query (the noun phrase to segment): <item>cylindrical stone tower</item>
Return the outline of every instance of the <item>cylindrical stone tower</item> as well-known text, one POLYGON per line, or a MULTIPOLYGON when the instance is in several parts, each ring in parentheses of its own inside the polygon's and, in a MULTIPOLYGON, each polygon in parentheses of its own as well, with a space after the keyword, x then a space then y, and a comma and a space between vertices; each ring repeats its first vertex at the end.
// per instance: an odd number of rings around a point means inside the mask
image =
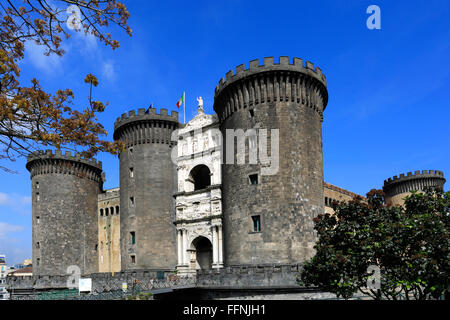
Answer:
POLYGON ((386 203, 390 203, 393 205, 398 205, 402 206, 404 203, 404 198, 412 193, 410 191, 423 191, 427 187, 443 189, 445 183, 444 174, 442 171, 434 170, 425 170, 421 171, 409 172, 406 174, 400 174, 400 176, 395 176, 384 181, 383 190, 385 194, 385 199, 386 203))
POLYGON ((59 151, 46 150, 30 155, 26 167, 30 172, 32 184, 33 275, 67 275, 69 266, 78 266, 82 274, 98 272, 98 234, 97 211, 98 196, 102 188, 102 163, 95 160, 82 159, 77 153, 74 157, 69 151, 64 154, 59 151))
POLYGON ((178 128, 178 113, 173 111, 169 116, 167 109, 161 109, 160 114, 156 114, 156 109, 150 108, 146 114, 145 109, 139 109, 137 115, 134 110, 122 115, 115 123, 114 139, 123 141, 126 145, 126 150, 119 154, 120 166, 121 240, 121 270, 144 269, 170 270, 175 268, 177 262, 176 239, 176 230, 173 223, 175 219, 175 205, 173 196, 176 191, 176 165, 171 160, 171 151, 176 142, 171 140, 171 133, 178 128))
POLYGON ((302 59, 294 58, 291 65, 288 57, 280 57, 279 63, 274 63, 274 57, 264 58, 264 65, 260 65, 258 60, 250 61, 249 68, 245 70, 245 65, 238 66, 235 73, 229 71, 216 88, 215 94, 214 109, 219 116, 224 142, 224 160, 239 147, 230 150, 228 146, 227 129, 237 130, 241 129, 248 134, 248 129, 256 129, 258 152, 262 149, 261 141, 266 140, 269 159, 272 155, 271 165, 262 164, 259 152, 257 164, 249 164, 249 142, 245 144, 246 164, 222 164, 223 194, 224 248, 226 265, 299 263, 313 256, 313 247, 316 237, 313 228, 313 218, 324 211, 323 196, 322 123, 324 109, 328 100, 325 77, 319 68, 308 61, 304 67, 302 59), (276 137, 276 129, 279 135, 279 159, 270 151, 276 137), (276 160, 279 160, 278 170, 269 175, 263 171, 271 167, 277 169, 276 160), (267 129, 267 139, 261 139, 262 129, 267 129))

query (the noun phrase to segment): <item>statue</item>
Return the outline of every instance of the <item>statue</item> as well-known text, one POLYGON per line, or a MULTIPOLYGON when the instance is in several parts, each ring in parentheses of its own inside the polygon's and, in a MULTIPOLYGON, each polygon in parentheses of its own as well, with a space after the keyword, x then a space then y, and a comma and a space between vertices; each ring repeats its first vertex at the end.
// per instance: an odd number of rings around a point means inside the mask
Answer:
POLYGON ((203 101, 202 97, 197 97, 198 105, 198 113, 204 113, 203 106, 203 101))

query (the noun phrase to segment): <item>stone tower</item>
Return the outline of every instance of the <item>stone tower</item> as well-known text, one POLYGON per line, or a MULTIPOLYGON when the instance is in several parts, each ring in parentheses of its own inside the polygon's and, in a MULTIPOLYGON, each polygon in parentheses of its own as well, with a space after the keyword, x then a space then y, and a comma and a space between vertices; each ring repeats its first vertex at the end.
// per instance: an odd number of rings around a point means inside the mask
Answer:
POLYGON ((408 172, 406 177, 404 173, 399 176, 395 176, 384 181, 383 190, 385 194, 385 199, 387 203, 390 202, 394 205, 404 205, 404 198, 410 194, 412 190, 419 191, 423 191, 427 187, 431 187, 443 189, 445 181, 443 172, 435 170, 424 170, 422 171, 408 172))
POLYGON ((78 154, 73 155, 69 152, 63 154, 59 151, 48 151, 32 154, 28 159, 26 167, 30 172, 32 184, 33 275, 66 275, 68 267, 74 265, 79 267, 82 274, 98 272, 98 247, 97 198, 102 189, 102 166, 100 161, 82 159, 78 154))
POLYGON ((154 269, 163 270, 174 269, 177 263, 176 230, 173 222, 175 218, 175 207, 173 195, 176 191, 176 165, 171 160, 171 151, 176 142, 171 140, 171 133, 178 128, 178 113, 173 111, 169 116, 167 109, 161 109, 160 114, 156 114, 156 109, 150 108, 146 114, 145 109, 139 109, 137 115, 135 110, 121 116, 115 123, 114 139, 123 141, 126 145, 126 150, 119 154, 120 170, 120 194, 121 212, 120 216, 121 236, 121 270, 144 269, 154 269))
POLYGON ((322 127, 323 112, 327 104, 328 96, 325 77, 319 68, 307 61, 304 67, 302 59, 294 58, 292 65, 287 57, 280 57, 279 63, 274 63, 274 57, 264 58, 264 64, 260 66, 258 60, 250 61, 248 70, 243 64, 238 66, 235 72, 229 71, 216 87, 214 109, 218 115, 224 140, 224 160, 240 147, 230 150, 227 145, 230 139, 226 135, 227 129, 242 129, 245 133, 254 128, 259 136, 253 139, 253 149, 258 141, 258 151, 262 149, 261 142, 267 141, 267 149, 271 154, 272 136, 276 142, 276 132, 272 129, 279 130, 279 160, 273 157, 270 164, 261 164, 262 158, 258 155, 258 164, 249 164, 249 149, 250 139, 245 138, 245 164, 222 164, 222 185, 225 265, 272 263, 299 263, 312 256, 315 237, 313 226, 313 218, 324 211, 323 188, 322 127), (278 170, 271 174, 263 173, 269 167, 278 165, 278 170), (261 139, 261 129, 267 129, 267 139, 261 139))

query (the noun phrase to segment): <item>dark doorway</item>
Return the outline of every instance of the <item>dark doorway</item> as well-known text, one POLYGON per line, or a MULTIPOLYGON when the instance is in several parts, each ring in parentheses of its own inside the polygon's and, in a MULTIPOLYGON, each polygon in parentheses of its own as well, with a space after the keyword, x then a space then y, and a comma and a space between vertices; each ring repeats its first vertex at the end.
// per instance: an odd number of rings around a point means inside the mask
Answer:
POLYGON ((196 268, 199 269, 205 270, 207 269, 211 269, 212 265, 212 245, 210 241, 206 237, 200 236, 193 240, 192 245, 193 249, 195 249, 196 253, 195 252, 196 260, 196 268))
POLYGON ((198 165, 191 170, 190 177, 194 184, 194 191, 204 189, 207 187, 211 185, 211 173, 209 169, 206 165, 198 165))

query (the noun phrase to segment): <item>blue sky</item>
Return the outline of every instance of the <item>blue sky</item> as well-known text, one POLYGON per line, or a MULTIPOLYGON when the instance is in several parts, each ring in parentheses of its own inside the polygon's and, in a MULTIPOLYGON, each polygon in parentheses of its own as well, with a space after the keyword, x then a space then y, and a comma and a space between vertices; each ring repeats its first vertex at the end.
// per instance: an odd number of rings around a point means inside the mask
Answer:
MULTIPOLYGON (((449 109, 450 39, 450 2, 446 1, 270 1, 133 1, 125 1, 131 16, 129 23, 134 32, 131 39, 115 27, 112 31, 122 46, 114 51, 92 38, 77 34, 64 44, 67 54, 63 57, 44 57, 39 47, 28 45, 26 57, 21 64, 23 85, 27 85, 32 77, 37 77, 46 90, 53 92, 58 89, 73 88, 78 106, 85 106, 89 88, 82 82, 87 73, 94 73, 101 82, 94 92, 95 99, 109 102, 108 108, 99 118, 109 132, 108 139, 112 139, 114 121, 122 112, 147 107, 152 101, 157 108, 177 109, 175 105, 182 92, 186 91, 187 120, 195 114, 197 96, 203 96, 206 112, 212 113, 214 88, 227 71, 256 58, 285 55, 311 61, 321 68, 328 79, 329 103, 324 114, 323 131, 324 172, 325 181, 363 195, 372 188, 381 188, 384 179, 404 172, 427 169, 443 170, 448 178, 450 174, 450 113, 449 109), (381 30, 369 30, 366 26, 366 7, 376 3, 381 9, 381 30)), ((8 264, 17 263, 31 256, 31 225, 30 182, 24 159, 8 165, 19 174, 0 173, 0 254, 6 254, 8 264)), ((103 162, 107 177, 106 188, 119 187, 118 162, 114 155, 100 154, 97 158, 103 162)))

